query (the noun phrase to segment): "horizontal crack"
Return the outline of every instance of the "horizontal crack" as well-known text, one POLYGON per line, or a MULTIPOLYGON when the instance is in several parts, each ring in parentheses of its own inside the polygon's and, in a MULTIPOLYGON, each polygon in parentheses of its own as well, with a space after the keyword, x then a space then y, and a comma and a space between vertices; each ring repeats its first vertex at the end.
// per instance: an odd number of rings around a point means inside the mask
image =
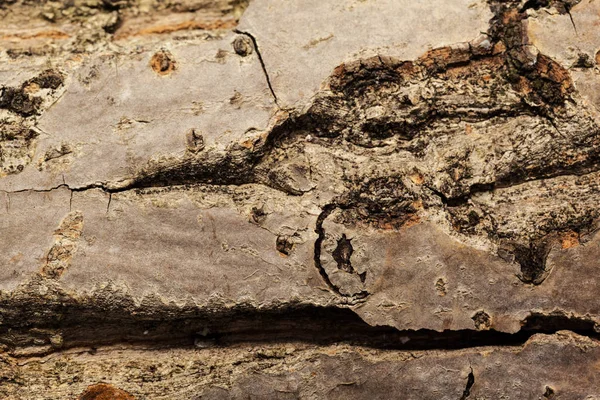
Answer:
POLYGON ((130 190, 137 189, 137 187, 126 185, 121 187, 115 186, 110 186, 105 183, 96 183, 78 187, 70 187, 67 183, 63 183, 56 186, 48 188, 40 189, 31 188, 15 190, 14 191, 0 190, 0 192, 8 194, 24 193, 29 192, 42 193, 46 193, 62 189, 66 189, 72 192, 84 192, 90 190, 98 189, 103 191, 107 193, 115 193, 122 192, 130 190))
POLYGON ((553 334, 561 330, 569 330, 581 335, 596 339, 600 336, 593 321, 556 314, 552 315, 534 314, 523 321, 521 330, 513 334, 490 330, 447 330, 440 332, 427 329, 411 330, 399 330, 392 327, 369 325, 349 308, 297 304, 268 310, 239 306, 235 309, 218 310, 190 310, 179 313, 164 309, 152 314, 147 307, 140 313, 112 304, 108 310, 99 302, 93 306, 78 304, 68 305, 56 304, 42 313, 37 312, 41 304, 26 304, 40 300, 31 299, 13 307, 7 304, 0 305, 5 319, 0 331, 0 343, 7 345, 10 353, 19 355, 18 348, 40 347, 39 355, 76 347, 95 347, 123 343, 162 347, 167 346, 190 346, 200 342, 203 346, 231 346, 237 343, 297 341, 322 345, 344 342, 351 344, 384 349, 426 350, 431 349, 455 349, 486 346, 521 346, 535 334, 553 334), (33 313, 37 313, 37 317, 29 317, 33 313), (61 346, 53 346, 58 341, 61 346))
POLYGON ((209 186, 230 186, 253 185, 259 185, 280 191, 290 196, 301 196, 305 193, 300 194, 288 192, 264 183, 250 181, 242 183, 215 183, 201 182, 193 183, 161 184, 151 185, 146 182, 142 184, 135 182, 120 186, 107 183, 98 183, 75 187, 70 187, 70 185, 64 183, 53 187, 37 189, 38 188, 29 188, 10 191, 1 189, 0 192, 9 195, 19 193, 33 192, 36 193, 47 193, 62 189, 66 189, 72 192, 83 192, 96 189, 100 190, 110 195, 117 193, 121 193, 135 190, 140 191, 154 189, 160 189, 177 188, 184 189, 202 185, 209 186))
POLYGON ((476 184, 471 186, 468 193, 464 195, 455 197, 449 197, 440 191, 430 185, 424 184, 423 186, 428 189, 441 200, 443 204, 449 207, 456 207, 466 205, 473 196, 478 194, 492 192, 498 189, 504 189, 513 188, 529 184, 534 182, 551 180, 557 178, 570 177, 574 178, 583 177, 587 175, 596 174, 600 172, 600 164, 596 164, 577 169, 560 171, 553 174, 548 174, 537 176, 531 176, 526 179, 513 182, 500 181, 487 184, 476 184))

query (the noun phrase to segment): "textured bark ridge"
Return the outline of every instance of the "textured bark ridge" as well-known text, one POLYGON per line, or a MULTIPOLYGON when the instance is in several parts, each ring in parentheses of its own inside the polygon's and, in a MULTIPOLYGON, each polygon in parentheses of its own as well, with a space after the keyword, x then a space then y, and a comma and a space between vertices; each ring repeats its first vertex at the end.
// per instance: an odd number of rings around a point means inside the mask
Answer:
POLYGON ((599 5, 592 1, 478 1, 414 2, 406 0, 356 1, 303 0, 298 2, 193 0, 169 1, 0 1, 0 343, 0 396, 11 399, 390 398, 413 399, 557 399, 600 398, 597 374, 600 309, 599 241, 600 155, 599 5))

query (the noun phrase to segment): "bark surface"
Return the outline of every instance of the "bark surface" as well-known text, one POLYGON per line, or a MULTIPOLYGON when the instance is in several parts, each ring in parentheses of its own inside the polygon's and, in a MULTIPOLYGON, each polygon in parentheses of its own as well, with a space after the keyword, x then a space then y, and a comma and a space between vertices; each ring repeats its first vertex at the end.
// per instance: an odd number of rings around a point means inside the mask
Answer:
POLYGON ((590 0, 447 0, 442 3, 401 0, 250 0, 88 0, 60 1, 0 0, 0 397, 11 399, 350 399, 599 399, 600 247, 600 38, 600 3, 590 0))

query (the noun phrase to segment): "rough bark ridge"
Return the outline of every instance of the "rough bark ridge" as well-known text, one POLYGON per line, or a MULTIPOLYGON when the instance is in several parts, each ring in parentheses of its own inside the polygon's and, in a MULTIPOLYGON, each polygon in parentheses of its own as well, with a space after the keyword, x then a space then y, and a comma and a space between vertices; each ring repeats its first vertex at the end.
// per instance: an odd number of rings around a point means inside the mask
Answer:
POLYGON ((305 0, 283 5, 268 0, 74 1, 0 1, 0 275, 0 396, 11 399, 390 398, 415 399, 555 399, 600 398, 596 366, 599 362, 600 276, 597 271, 600 186, 600 44, 594 32, 600 21, 600 6, 591 1, 450 1, 439 4, 405 1, 339 1, 305 0))

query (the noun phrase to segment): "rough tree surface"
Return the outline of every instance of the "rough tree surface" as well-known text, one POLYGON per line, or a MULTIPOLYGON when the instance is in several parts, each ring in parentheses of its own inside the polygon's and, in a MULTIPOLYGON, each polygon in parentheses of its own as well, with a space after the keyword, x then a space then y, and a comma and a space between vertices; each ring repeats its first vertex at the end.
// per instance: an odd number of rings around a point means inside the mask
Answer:
POLYGON ((588 0, 288 0, 0 0, 0 399, 600 399, 600 35, 600 1, 588 0))

